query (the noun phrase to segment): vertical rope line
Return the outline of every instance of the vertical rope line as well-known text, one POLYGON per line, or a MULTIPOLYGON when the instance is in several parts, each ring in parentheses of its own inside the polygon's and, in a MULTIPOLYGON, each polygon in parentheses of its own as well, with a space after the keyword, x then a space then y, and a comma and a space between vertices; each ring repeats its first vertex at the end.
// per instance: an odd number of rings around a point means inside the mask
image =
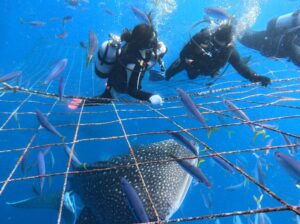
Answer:
POLYGON ((29 99, 32 95, 31 93, 30 95, 29 95, 21 102, 17 108, 13 111, 12 112, 10 115, 2 125, 0 128, 1 131, 7 124, 11 119, 19 110, 29 99))
MULTIPOLYGON (((27 96, 20 104, 10 115, 7 119, 2 125, 0 128, 0 130, 3 129, 12 118, 19 110, 30 98, 33 94, 31 94, 27 96)), ((33 84, 31 87, 32 88, 38 84, 43 77, 41 75, 33 84)), ((36 73, 37 74, 42 73, 42 69, 41 71, 36 73)), ((47 87, 47 91, 48 89, 50 85, 47 87)))
POLYGON ((143 187, 145 190, 149 200, 152 208, 155 214, 157 222, 160 223, 160 220, 159 215, 154 205, 153 201, 147 188, 143 176, 139 167, 138 162, 133 149, 130 143, 124 126, 118 112, 116 107, 113 101, 112 104, 119 122, 124 135, 124 137, 129 148, 131 156, 132 156, 134 160, 135 166, 141 179, 143 187))
POLYGON ((278 201, 292 211, 298 215, 300 215, 300 211, 297 210, 295 206, 292 206, 286 202, 265 186, 256 181, 256 180, 249 175, 243 170, 232 163, 224 157, 214 150, 209 146, 193 135, 181 126, 172 120, 168 117, 163 114, 150 106, 146 104, 143 105, 145 105, 153 111, 159 114, 168 120, 172 123, 177 127, 187 134, 202 145, 203 146, 209 150, 214 153, 220 158, 228 164, 239 172, 253 183, 260 187, 262 189, 273 198, 278 201))
POLYGON ((91 70, 92 81, 92 85, 93 97, 95 94, 95 84, 94 73, 92 69, 91 70))
POLYGON ((77 139, 78 134, 83 111, 85 103, 85 99, 81 108, 81 109, 78 120, 76 130, 74 135, 72 147, 71 149, 69 158, 67 167, 64 178, 64 182, 61 196, 60 203, 58 218, 57 220, 57 224, 60 224, 61 222, 63 206, 64 202, 64 198, 67 185, 68 173, 69 175, 70 168, 72 161, 73 156, 74 154, 74 150, 76 143, 75 143, 77 139))
POLYGON ((66 87, 69 79, 70 77, 70 75, 72 71, 72 69, 74 65, 75 62, 76 50, 73 54, 71 64, 70 62, 70 67, 68 72, 67 75, 64 85, 64 87, 66 87))
MULTIPOLYGON (((38 128, 31 138, 25 149, 22 154, 19 158, 14 167, 5 181, 0 191, 0 196, 2 195, 7 185, 10 181, 10 180, 23 159, 24 159, 25 155, 29 149, 31 145, 35 139, 40 129, 41 131, 42 127, 40 124, 38 128)), ((51 114, 51 113, 58 101, 55 101, 50 110, 47 114, 48 118, 51 114)))
MULTIPOLYGON (((39 126, 35 133, 34 133, 26 147, 16 163, 13 169, 8 176, 0 190, 0 196, 2 195, 7 186, 10 181, 10 180, 16 171, 18 167, 24 158, 28 150, 32 144, 36 137, 40 129, 41 131, 42 127, 40 124, 39 126)), ((26 99, 22 101, 20 105, 15 109, 7 120, 1 127, 0 129, 2 129, 19 109, 27 102, 32 95, 31 93, 26 99)), ((52 111, 56 105, 58 101, 56 100, 53 104, 50 110, 47 114, 47 116, 50 116, 52 111)), ((32 87, 36 85, 42 78, 41 76, 32 86, 32 87)))
MULTIPOLYGON (((79 82, 78 91, 77 95, 81 95, 80 92, 81 94, 81 89, 82 77, 84 62, 84 60, 80 60, 82 61, 80 71, 80 75, 79 82)), ((79 55, 82 57, 83 55, 84 54, 79 55)))

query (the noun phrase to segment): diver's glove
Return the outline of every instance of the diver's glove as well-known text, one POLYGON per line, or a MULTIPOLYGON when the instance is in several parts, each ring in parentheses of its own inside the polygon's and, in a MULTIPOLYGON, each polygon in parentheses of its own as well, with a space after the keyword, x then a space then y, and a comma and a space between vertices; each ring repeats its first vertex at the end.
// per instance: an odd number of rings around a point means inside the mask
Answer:
POLYGON ((167 48, 164 43, 160 41, 159 43, 158 41, 158 48, 156 53, 157 55, 157 60, 159 64, 161 71, 164 72, 166 71, 164 64, 164 61, 162 59, 166 53, 168 49, 167 48))
POLYGON ((159 105, 157 104, 162 105, 163 103, 163 98, 162 100, 161 96, 157 95, 152 95, 149 99, 150 102, 154 105, 159 105))
POLYGON ((266 87, 267 85, 271 83, 271 79, 265 76, 261 76, 261 75, 254 74, 254 76, 251 80, 251 82, 260 82, 262 86, 266 87))

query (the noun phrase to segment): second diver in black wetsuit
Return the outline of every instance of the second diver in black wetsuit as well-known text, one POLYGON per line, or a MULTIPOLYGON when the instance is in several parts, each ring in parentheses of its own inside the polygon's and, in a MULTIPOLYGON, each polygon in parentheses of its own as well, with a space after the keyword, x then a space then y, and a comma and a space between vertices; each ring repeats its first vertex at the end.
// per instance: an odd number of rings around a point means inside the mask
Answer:
POLYGON ((214 32, 207 28, 194 35, 188 43, 184 47, 180 53, 180 57, 167 69, 166 76, 166 80, 168 80, 183 70, 186 70, 188 75, 189 79, 194 79, 200 75, 203 76, 209 76, 213 77, 217 75, 218 71, 228 62, 235 68, 235 70, 245 78, 252 82, 260 82, 263 86, 267 86, 271 80, 265 76, 258 75, 254 72, 243 62, 233 44, 233 27, 227 22, 220 25, 215 32, 214 32))
MULTIPOLYGON (((160 60, 166 52, 166 48, 162 42, 158 42, 157 34, 152 25, 145 24, 138 24, 131 32, 127 30, 121 35, 121 40, 127 43, 120 48, 120 53, 116 57, 116 61, 107 74, 108 79, 105 91, 98 97, 86 100, 84 105, 87 106, 97 105, 111 102, 111 99, 117 98, 119 93, 125 93, 137 99, 151 102, 153 104, 163 104, 163 99, 158 95, 142 90, 141 83, 149 65, 151 60, 160 60)), ((69 109, 76 109, 82 105, 83 100, 75 98, 69 104, 69 109)), ((95 65, 95 71, 98 76, 102 76, 101 65, 95 65)), ((100 61, 100 55, 98 51, 98 58, 100 61)), ((107 49, 106 54, 110 51, 107 49)))
POLYGON ((282 58, 286 58, 292 61, 295 65, 300 66, 300 10, 290 13, 274 18, 268 22, 267 29, 260 31, 247 31, 240 40, 242 44, 249 48, 255 49, 265 56, 269 57, 282 58))

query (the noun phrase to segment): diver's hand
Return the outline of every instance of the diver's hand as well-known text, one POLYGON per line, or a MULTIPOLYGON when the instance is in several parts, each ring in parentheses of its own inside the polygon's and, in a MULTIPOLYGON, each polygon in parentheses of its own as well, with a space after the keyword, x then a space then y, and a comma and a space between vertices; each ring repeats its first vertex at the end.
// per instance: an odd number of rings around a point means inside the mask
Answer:
POLYGON ((267 86, 271 83, 271 79, 268 77, 264 76, 260 76, 260 81, 261 85, 266 87, 267 86))
POLYGON ((159 105, 157 104, 162 105, 163 103, 163 98, 162 100, 161 96, 157 95, 152 95, 149 99, 150 102, 154 105, 159 105))
POLYGON ((168 50, 168 49, 165 44, 161 41, 159 41, 158 44, 157 55, 159 58, 163 58, 163 57, 166 53, 168 50))
POLYGON ((271 79, 265 76, 263 76, 255 74, 253 79, 250 81, 255 82, 260 82, 262 86, 266 87, 267 86, 271 83, 271 79))

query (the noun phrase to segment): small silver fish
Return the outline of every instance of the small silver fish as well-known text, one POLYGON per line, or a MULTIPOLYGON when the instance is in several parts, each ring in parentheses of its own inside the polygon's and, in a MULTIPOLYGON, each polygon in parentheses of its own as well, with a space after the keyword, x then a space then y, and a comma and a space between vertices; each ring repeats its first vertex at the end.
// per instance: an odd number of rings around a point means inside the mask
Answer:
POLYGON ((67 65, 68 61, 68 60, 69 59, 65 58, 61 60, 57 62, 57 63, 51 71, 46 80, 45 80, 43 84, 45 85, 49 84, 52 80, 59 76, 64 70, 67 65))
POLYGON ((134 188, 126 179, 127 178, 123 177, 121 179, 121 188, 123 192, 131 210, 133 213, 134 217, 135 217, 137 222, 142 223, 146 223, 150 221, 148 216, 146 212, 142 202, 134 188))
POLYGON ((62 101, 64 92, 64 79, 63 75, 60 79, 59 84, 58 93, 60 101, 62 101))
POLYGON ((149 15, 148 15, 140 9, 134 6, 131 6, 131 9, 134 14, 144 22, 148 24, 151 24, 151 22, 149 18, 149 15))
POLYGON ((68 34, 68 32, 64 31, 64 32, 57 34, 56 37, 58 39, 63 39, 67 38, 68 34))
POLYGON ((211 6, 213 7, 208 7, 204 9, 204 11, 206 14, 208 16, 218 20, 225 20, 229 19, 229 16, 226 10, 227 9, 225 9, 221 7, 215 7, 211 6))
MULTIPOLYGON (((223 101, 224 103, 232 113, 236 114, 237 116, 248 122, 250 122, 250 120, 248 116, 239 108, 233 103, 229 100, 224 98, 223 101)), ((254 133, 256 132, 256 129, 254 125, 250 123, 248 123, 249 126, 254 133)))
POLYGON ((2 76, 0 76, 0 83, 2 82, 6 82, 16 78, 20 76, 21 76, 22 72, 20 71, 16 71, 12 72, 2 76))
POLYGON ((296 180, 296 185, 299 186, 300 180, 300 162, 293 157, 289 155, 279 152, 275 152, 275 157, 276 159, 279 163, 285 170, 290 176, 296 180))
POLYGON ((90 63, 91 63, 93 57, 96 50, 97 50, 98 46, 98 40, 96 34, 92 31, 90 31, 89 34, 89 41, 87 57, 86 62, 86 68, 88 68, 90 63))
POLYGON ((294 147, 293 147, 291 142, 289 138, 286 134, 282 133, 281 134, 281 135, 285 141, 289 150, 290 155, 292 155, 296 152, 295 151, 294 147))
POLYGON ((198 156, 199 150, 199 146, 179 133, 178 132, 174 132, 169 130, 166 130, 168 134, 169 134, 176 140, 180 143, 184 145, 187 148, 196 156, 198 156))
POLYGON ((20 18, 20 23, 22 24, 29 25, 35 27, 41 27, 46 25, 46 23, 42 21, 26 21, 22 18, 20 18))
POLYGON ((45 156, 48 152, 50 149, 50 147, 43 149, 39 151, 37 158, 38 169, 38 173, 41 177, 40 178, 40 192, 44 191, 43 190, 44 185, 45 181, 45 177, 43 177, 46 174, 45 157, 45 156))
MULTIPOLYGON (((76 156, 77 155, 73 154, 72 159, 72 165, 75 167, 80 167, 82 164, 76 156)), ((65 143, 63 146, 65 150, 65 154, 66 153, 69 158, 70 156, 70 154, 71 150, 65 143)))
POLYGON ((56 135, 62 139, 66 138, 64 137, 66 136, 61 135, 51 123, 49 122, 47 117, 42 113, 41 112, 40 110, 36 109, 36 115, 39 122, 42 127, 43 127, 50 132, 56 135))
POLYGON ((209 189, 212 186, 210 182, 204 174, 198 167, 194 166, 191 162, 184 160, 178 160, 179 158, 175 156, 170 156, 175 159, 176 159, 176 161, 183 169, 184 170, 192 176, 198 180, 198 181, 204 183, 209 189))
POLYGON ((239 189, 245 186, 245 183, 243 182, 240 183, 235 185, 231 185, 225 188, 225 190, 230 191, 234 191, 239 189))
POLYGON ((203 126, 207 129, 208 133, 212 132, 211 131, 210 127, 207 124, 203 116, 197 108, 195 104, 190 97, 186 92, 179 88, 176 88, 177 91, 180 96, 184 106, 185 106, 186 110, 194 116, 197 120, 201 122, 203 126))

